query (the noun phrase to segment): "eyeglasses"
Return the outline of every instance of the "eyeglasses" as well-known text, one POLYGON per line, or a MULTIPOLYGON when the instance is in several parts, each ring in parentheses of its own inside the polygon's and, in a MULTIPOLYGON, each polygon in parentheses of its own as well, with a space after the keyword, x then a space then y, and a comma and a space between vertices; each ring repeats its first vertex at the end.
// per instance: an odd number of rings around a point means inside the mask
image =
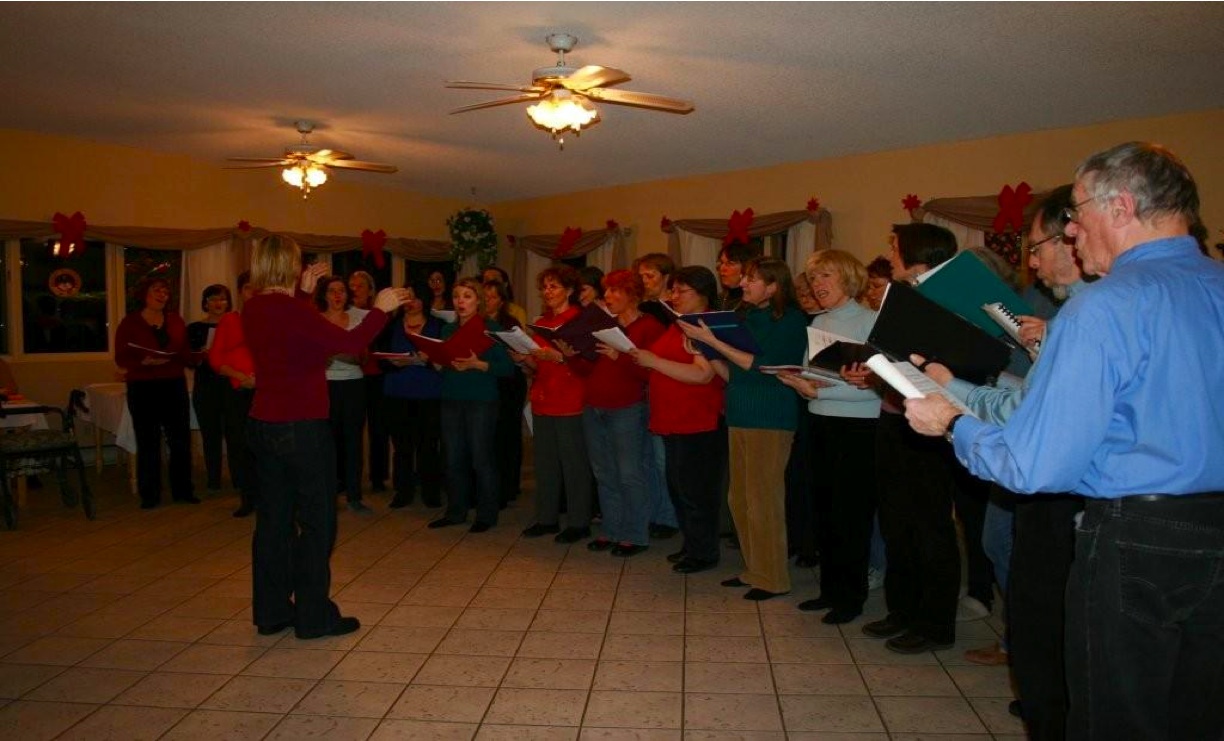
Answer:
POLYGON ((1057 233, 1035 242, 1028 244, 1026 248, 1027 252, 1031 255, 1036 254, 1041 246, 1055 240, 1065 240, 1066 236, 1060 229, 1057 233))
POLYGON ((1079 224, 1078 215, 1079 208, 1089 203, 1098 199, 1103 196, 1097 195, 1088 198, 1063 209, 1060 215, 1064 224, 1075 223, 1079 224))

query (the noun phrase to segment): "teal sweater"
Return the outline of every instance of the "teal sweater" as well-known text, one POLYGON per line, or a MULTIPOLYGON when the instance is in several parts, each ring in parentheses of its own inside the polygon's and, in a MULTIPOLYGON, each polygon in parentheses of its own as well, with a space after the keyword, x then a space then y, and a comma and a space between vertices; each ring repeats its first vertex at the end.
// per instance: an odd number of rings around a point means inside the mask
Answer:
MULTIPOLYGON (((443 368, 442 373, 441 399, 455 401, 497 401, 499 397, 498 377, 507 377, 512 374, 513 364, 501 343, 495 343, 492 347, 479 355, 480 359, 489 363, 489 370, 485 372, 475 370, 457 371, 451 368, 443 368)), ((456 332, 459 326, 457 322, 444 325, 441 331, 441 338, 445 340, 456 332)), ((500 332, 501 328, 496 322, 486 319, 486 330, 500 332)))
POLYGON ((760 366, 802 364, 807 347, 806 318, 798 309, 792 307, 787 309, 781 318, 775 319, 770 309, 751 308, 745 316, 745 322, 762 351, 755 356, 750 370, 744 370, 729 362, 730 375, 726 393, 726 419, 729 427, 795 431, 800 414, 795 391, 784 385, 775 376, 763 374, 757 370, 760 366))

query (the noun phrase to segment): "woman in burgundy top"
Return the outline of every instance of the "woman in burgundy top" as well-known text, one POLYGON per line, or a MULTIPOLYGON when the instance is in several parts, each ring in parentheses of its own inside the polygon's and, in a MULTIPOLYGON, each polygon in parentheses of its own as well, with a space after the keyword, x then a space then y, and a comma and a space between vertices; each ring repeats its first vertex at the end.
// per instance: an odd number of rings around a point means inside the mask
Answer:
POLYGON ((121 321, 116 333, 115 363, 126 371, 127 401, 138 448, 137 480, 142 509, 151 509, 161 502, 161 451, 163 430, 170 453, 169 468, 172 498, 176 501, 197 504, 201 501, 194 496, 191 477, 190 408, 184 369, 191 360, 185 324, 180 315, 166 309, 171 296, 169 284, 164 279, 154 278, 140 283, 135 292, 143 305, 141 309, 130 313, 121 321))
MULTIPOLYGON (((654 455, 647 428, 646 388, 649 371, 635 362, 633 357, 600 342, 597 349, 601 356, 594 362, 583 359, 581 355, 567 353, 567 358, 576 373, 585 378, 586 395, 583 422, 591 464, 597 481, 602 514, 601 535, 586 546, 593 551, 610 550, 612 555, 628 558, 648 548, 651 494, 646 475, 646 462, 654 455)), ((639 310, 643 289, 641 278, 632 270, 616 270, 603 278, 604 296, 607 310, 616 316, 623 332, 636 347, 650 347, 666 330, 659 321, 639 310)))
MULTIPOLYGON (((332 354, 360 354, 387 322, 387 314, 403 302, 402 290, 387 288, 378 295, 374 307, 355 329, 345 330, 325 319, 311 304, 308 296, 294 296, 301 263, 299 247, 290 240, 274 235, 262 239, 253 252, 251 278, 260 292, 247 303, 242 314, 243 329, 259 380, 248 423, 248 440, 255 456, 259 492, 253 548, 253 613, 260 635, 271 635, 293 626, 299 640, 350 633, 361 627, 356 617, 341 617, 338 607, 330 599, 330 556, 336 533, 335 453, 329 424, 328 395, 325 371, 332 354)), ((324 265, 312 265, 301 278, 301 289, 308 294, 326 269, 324 265)))

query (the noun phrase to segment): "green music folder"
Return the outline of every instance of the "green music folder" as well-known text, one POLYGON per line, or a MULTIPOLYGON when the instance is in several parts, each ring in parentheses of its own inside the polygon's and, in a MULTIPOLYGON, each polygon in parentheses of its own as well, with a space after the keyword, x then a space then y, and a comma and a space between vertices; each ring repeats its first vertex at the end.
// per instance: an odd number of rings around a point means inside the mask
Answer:
POLYGON ((962 317, 993 336, 1010 341, 1004 329, 986 314, 981 306, 1001 301, 1015 315, 1034 315, 1034 309, 1018 295, 981 260, 971 252, 962 251, 927 274, 918 285, 917 290, 923 295, 962 317))

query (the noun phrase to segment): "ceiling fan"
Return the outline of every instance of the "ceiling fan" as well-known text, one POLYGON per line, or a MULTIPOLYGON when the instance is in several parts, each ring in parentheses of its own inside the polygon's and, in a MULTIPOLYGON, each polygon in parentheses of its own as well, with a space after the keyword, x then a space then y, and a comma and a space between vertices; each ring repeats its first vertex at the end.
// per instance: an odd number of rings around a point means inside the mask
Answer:
POLYGON ((559 55, 556 65, 534 69, 531 85, 522 85, 465 81, 446 81, 447 88, 518 91, 518 95, 462 107, 451 111, 452 114, 520 102, 537 101, 525 111, 537 127, 550 132, 563 148, 563 135, 567 130, 579 134, 582 128, 598 122, 599 114, 589 101, 597 101, 680 114, 691 113, 694 105, 689 101, 654 94, 611 89, 609 87, 631 80, 629 74, 617 68, 589 65, 578 68, 566 65, 565 54, 573 49, 579 40, 571 34, 558 33, 547 36, 546 40, 551 50, 559 55))
POLYGON ((307 138, 314 128, 314 122, 299 120, 294 124, 302 138, 300 143, 286 148, 283 156, 278 158, 259 158, 231 157, 228 161, 248 164, 227 165, 225 169, 237 169, 283 167, 282 178, 287 184, 302 189, 303 198, 307 198, 311 190, 327 181, 327 168, 341 168, 389 174, 397 172, 398 168, 392 165, 354 160, 352 154, 334 149, 322 149, 309 144, 307 138))

